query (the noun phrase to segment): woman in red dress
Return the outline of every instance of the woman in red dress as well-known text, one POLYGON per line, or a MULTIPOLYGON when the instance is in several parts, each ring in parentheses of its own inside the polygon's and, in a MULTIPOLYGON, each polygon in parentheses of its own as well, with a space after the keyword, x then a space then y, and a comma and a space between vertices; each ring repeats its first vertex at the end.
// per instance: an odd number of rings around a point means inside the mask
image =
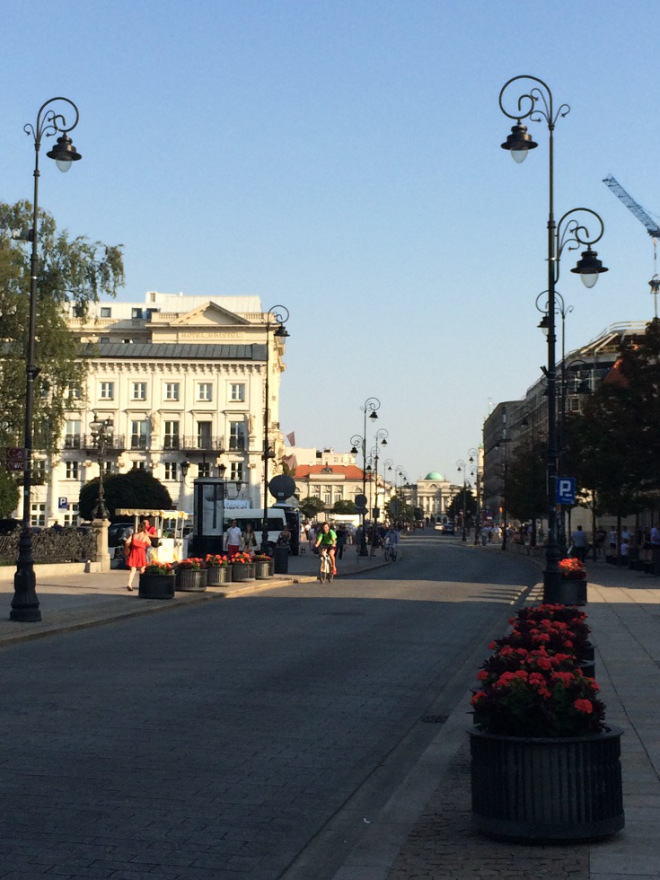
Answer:
POLYGON ((127 591, 133 591, 133 581, 137 571, 143 573, 147 563, 146 556, 146 550, 151 544, 151 540, 147 532, 144 522, 138 526, 138 531, 129 537, 125 543, 126 562, 127 566, 130 570, 128 578, 127 591))

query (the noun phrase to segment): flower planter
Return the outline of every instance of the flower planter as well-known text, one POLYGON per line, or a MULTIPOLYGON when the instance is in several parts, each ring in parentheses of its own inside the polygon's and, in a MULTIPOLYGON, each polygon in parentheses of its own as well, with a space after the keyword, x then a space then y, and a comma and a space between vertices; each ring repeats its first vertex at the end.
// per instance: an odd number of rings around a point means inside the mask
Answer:
POLYGON ((138 593, 139 598, 160 600, 174 598, 176 577, 174 571, 170 574, 153 574, 145 573, 140 575, 138 593))
POLYGON ((254 580, 256 579, 255 563, 241 563, 237 562, 231 564, 232 572, 232 582, 242 582, 254 580))
POLYGON ((546 589, 545 601, 551 604, 575 605, 584 606, 587 602, 587 580, 584 578, 577 579, 565 578, 562 577, 554 588, 546 589))
POLYGON ((232 577, 232 569, 230 565, 226 565, 222 566, 209 566, 207 569, 207 586, 219 586, 224 584, 231 583, 232 577))
POLYGON ((207 569, 198 570, 184 569, 179 569, 176 574, 176 590, 185 592, 190 591, 202 591, 206 590, 207 582, 207 569))
POLYGON ((476 728, 469 730, 472 760, 471 769, 472 809, 474 824, 477 830, 494 837, 523 841, 585 840, 606 837, 624 828, 620 755, 621 728, 611 727, 602 733, 578 737, 556 738, 520 738, 488 734, 476 728))
POLYGON ((256 579, 265 579, 273 577, 274 571, 274 563, 272 559, 267 560, 257 560, 254 562, 255 570, 256 579))

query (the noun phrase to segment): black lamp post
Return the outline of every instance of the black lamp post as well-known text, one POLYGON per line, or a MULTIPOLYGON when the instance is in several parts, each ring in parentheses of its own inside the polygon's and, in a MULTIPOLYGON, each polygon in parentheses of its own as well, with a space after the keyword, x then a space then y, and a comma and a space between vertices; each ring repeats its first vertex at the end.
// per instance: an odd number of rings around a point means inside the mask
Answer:
POLYGON ((401 466, 396 466, 395 471, 395 489, 397 496, 399 499, 399 511, 397 517, 397 528, 400 528, 404 515, 403 483, 407 480, 404 468, 401 466), (399 492, 399 487, 400 489, 400 495, 399 492))
POLYGON ((466 474, 467 466, 465 460, 459 459, 456 464, 458 472, 463 474, 463 501, 462 524, 462 541, 466 543, 467 539, 466 512, 466 491, 467 487, 466 480, 466 474))
POLYGON ((374 483, 374 502, 372 512, 374 523, 374 530, 377 531, 380 511, 378 504, 378 464, 379 460, 378 447, 378 443, 382 446, 387 445, 388 430, 382 428, 377 431, 375 436, 376 444, 372 450, 372 457, 375 466, 374 483))
MULTIPOLYGON (((378 419, 377 411, 380 407, 381 403, 376 397, 371 397, 366 399, 365 403, 361 408, 364 414, 363 435, 354 435, 351 439, 352 448, 351 453, 356 454, 361 447, 362 451, 363 463, 362 492, 363 498, 366 498, 366 470, 367 466, 366 439, 367 416, 373 421, 378 419)), ((366 516, 363 507, 360 548, 359 555, 364 556, 368 555, 366 536, 366 516)))
POLYGON ((475 485, 475 507, 474 544, 478 544, 478 534, 480 530, 480 515, 479 492, 479 452, 478 448, 472 448, 468 450, 469 464, 474 467, 475 485))
POLYGON ((548 489, 548 540, 546 548, 546 567, 544 573, 544 602, 561 602, 561 577, 559 566, 558 522, 556 508, 557 452, 555 331, 556 287, 559 277, 560 260, 564 247, 572 250, 582 246, 587 247, 577 265, 570 271, 580 275, 585 286, 590 288, 595 284, 600 273, 607 271, 591 246, 600 240, 604 232, 604 225, 600 216, 590 209, 580 208, 573 209, 564 214, 556 224, 554 217, 554 129, 558 118, 566 116, 570 111, 568 104, 561 104, 555 113, 552 94, 546 83, 534 76, 520 75, 507 81, 499 94, 499 105, 504 115, 517 121, 502 148, 508 150, 517 163, 524 161, 528 152, 537 147, 521 121, 528 118, 533 122, 546 121, 549 135, 549 209, 547 226, 548 298, 548 341, 547 366, 544 370, 548 385, 547 483, 548 489), (508 112, 503 103, 504 94, 511 85, 522 80, 529 84, 515 102, 515 113, 508 112), (599 226, 599 233, 593 238, 585 224, 589 218, 594 218, 599 226))
POLYGON ((270 360, 269 356, 270 344, 271 316, 277 325, 273 335, 278 339, 288 338, 289 334, 284 326, 289 317, 289 311, 285 306, 275 305, 268 310, 266 324, 266 363, 263 438, 263 502, 264 506, 263 511, 261 552, 265 554, 268 550, 268 463, 275 455, 269 444, 269 406, 270 402, 269 393, 270 360))
POLYGON ((75 104, 67 98, 57 97, 47 101, 39 109, 35 126, 29 124, 24 127, 25 132, 33 138, 35 149, 33 220, 28 236, 32 244, 30 267, 31 272, 26 374, 24 452, 23 511, 22 533, 19 542, 19 552, 14 580, 14 595, 9 616, 11 620, 22 622, 37 622, 42 619, 37 595, 32 551, 31 504, 33 429, 34 382, 40 371, 35 362, 36 324, 39 268, 37 247, 38 239, 38 205, 39 153, 43 136, 50 137, 60 132, 56 145, 46 155, 55 160, 60 171, 67 171, 73 162, 81 158, 67 134, 78 124, 79 113, 75 104), (56 102, 63 102, 71 107, 75 115, 73 123, 68 126, 64 116, 53 109, 46 109, 56 102))
POLYGON ((110 417, 100 421, 94 412, 94 419, 90 424, 90 428, 97 451, 97 456, 99 467, 99 486, 97 502, 93 510, 92 518, 103 520, 108 519, 108 511, 104 499, 104 486, 103 482, 106 457, 106 453, 112 439, 114 424, 114 420, 110 417))

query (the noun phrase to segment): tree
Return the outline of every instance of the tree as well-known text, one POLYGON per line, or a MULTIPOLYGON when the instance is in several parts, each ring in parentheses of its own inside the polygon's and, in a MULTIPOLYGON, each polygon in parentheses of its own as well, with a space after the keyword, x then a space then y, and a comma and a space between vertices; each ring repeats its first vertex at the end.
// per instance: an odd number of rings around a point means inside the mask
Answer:
POLYGON ((357 509, 353 501, 347 500, 339 500, 334 503, 333 509, 333 513, 340 514, 345 514, 352 515, 357 513, 357 509))
MULTIPOLYGON (((104 478, 103 485, 106 506, 110 514, 111 521, 122 520, 121 516, 115 516, 115 510, 124 508, 163 509, 173 509, 172 500, 166 488, 146 470, 134 468, 126 474, 115 474, 104 478)), ((95 478, 83 486, 80 493, 79 504, 80 515, 87 520, 91 519, 98 500, 99 480, 95 478)))
POLYGON ((449 518, 453 519, 461 516, 463 512, 468 517, 473 517, 476 513, 476 501, 472 491, 472 487, 467 486, 465 492, 462 490, 455 495, 447 508, 446 513, 449 518))
POLYGON ((299 503, 299 509, 307 519, 313 519, 321 512, 325 510, 325 506, 319 497, 308 497, 299 503))
POLYGON ((507 465, 504 492, 506 512, 514 519, 526 521, 547 515, 548 503, 546 471, 547 471, 546 442, 537 438, 517 447, 507 465))
MULTIPOLYGON (((72 303, 76 314, 84 316, 90 303, 97 302, 101 294, 114 296, 118 287, 125 283, 121 246, 107 246, 99 242, 90 242, 82 236, 71 239, 66 231, 59 232, 51 215, 41 210, 37 233, 41 261, 38 285, 36 346, 36 361, 39 371, 34 384, 33 434, 35 447, 51 451, 57 448, 67 410, 72 408, 72 389, 82 391, 87 366, 79 359, 79 342, 66 325, 66 307, 72 303)), ((22 446, 25 417, 25 372, 30 294, 30 242, 13 239, 0 235, 0 406, 3 416, 0 426, 0 446, 22 446)), ((32 223, 32 207, 29 202, 22 201, 14 205, 0 203, 0 231, 17 230, 25 239, 32 223)))
POLYGON ((566 460, 575 474, 578 484, 591 500, 595 512, 605 511, 619 518, 644 507, 657 507, 660 496, 660 462, 654 452, 660 445, 660 321, 655 319, 649 324, 643 337, 623 343, 618 361, 603 382, 586 403, 583 414, 568 421, 566 460))
POLYGON ((0 519, 7 518, 17 507, 19 499, 19 488, 15 477, 7 470, 0 465, 0 519))

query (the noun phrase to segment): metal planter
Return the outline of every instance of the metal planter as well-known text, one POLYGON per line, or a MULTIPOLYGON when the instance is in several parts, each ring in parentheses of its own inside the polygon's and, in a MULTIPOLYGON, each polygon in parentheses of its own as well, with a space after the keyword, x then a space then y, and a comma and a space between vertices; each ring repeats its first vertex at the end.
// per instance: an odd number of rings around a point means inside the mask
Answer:
POLYGON ((624 827, 620 757, 620 740, 623 730, 611 726, 607 731, 589 736, 551 739, 510 737, 488 734, 476 728, 469 730, 472 760, 471 769, 472 811, 475 828, 490 836, 518 841, 586 840, 610 836, 624 827))

